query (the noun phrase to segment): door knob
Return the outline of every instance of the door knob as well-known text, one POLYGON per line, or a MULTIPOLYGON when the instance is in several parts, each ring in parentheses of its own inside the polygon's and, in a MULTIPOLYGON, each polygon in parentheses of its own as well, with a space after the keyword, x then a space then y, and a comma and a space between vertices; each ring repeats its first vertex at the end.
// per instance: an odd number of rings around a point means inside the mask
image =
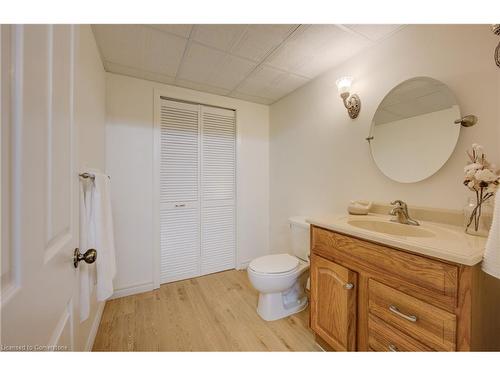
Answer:
POLYGON ((83 260, 88 264, 90 264, 94 263, 97 257, 97 251, 94 249, 89 249, 83 254, 81 254, 79 248, 74 249, 73 262, 75 268, 78 268, 79 262, 83 260))

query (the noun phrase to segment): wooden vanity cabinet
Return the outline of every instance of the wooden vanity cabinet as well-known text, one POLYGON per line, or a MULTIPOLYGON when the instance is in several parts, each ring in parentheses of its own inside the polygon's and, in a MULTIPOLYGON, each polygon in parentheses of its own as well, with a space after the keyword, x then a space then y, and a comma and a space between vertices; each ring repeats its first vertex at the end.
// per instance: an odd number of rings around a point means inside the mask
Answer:
POLYGON ((311 225, 311 271, 310 322, 318 342, 326 349, 338 351, 438 351, 499 350, 500 346, 500 306, 500 282, 482 273, 479 266, 465 266, 366 241, 311 225))

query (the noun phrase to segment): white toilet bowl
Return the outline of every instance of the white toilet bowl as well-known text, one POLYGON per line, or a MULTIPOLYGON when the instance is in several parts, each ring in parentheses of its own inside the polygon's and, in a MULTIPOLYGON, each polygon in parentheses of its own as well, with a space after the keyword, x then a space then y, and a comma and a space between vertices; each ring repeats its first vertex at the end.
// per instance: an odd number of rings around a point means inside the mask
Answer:
POLYGON ((257 258, 250 262, 247 272, 251 283, 259 293, 259 298, 257 312, 264 320, 269 321, 280 319, 298 312, 307 307, 307 298, 304 292, 304 288, 300 281, 300 276, 309 269, 309 263, 294 256, 287 254, 277 254, 275 255, 269 255, 257 258))

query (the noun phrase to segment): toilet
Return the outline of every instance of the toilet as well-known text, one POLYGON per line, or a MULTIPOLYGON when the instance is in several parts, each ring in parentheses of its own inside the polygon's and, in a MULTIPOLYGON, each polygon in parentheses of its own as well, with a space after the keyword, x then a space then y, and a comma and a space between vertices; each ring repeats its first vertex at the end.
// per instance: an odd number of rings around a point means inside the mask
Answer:
POLYGON ((289 222, 291 237, 291 254, 276 254, 263 256, 250 261, 247 271, 250 282, 259 293, 257 312, 262 319, 269 321, 280 319, 301 311, 307 307, 307 300, 301 280, 301 276, 309 269, 309 255, 310 241, 309 226, 304 217, 290 217, 289 222))

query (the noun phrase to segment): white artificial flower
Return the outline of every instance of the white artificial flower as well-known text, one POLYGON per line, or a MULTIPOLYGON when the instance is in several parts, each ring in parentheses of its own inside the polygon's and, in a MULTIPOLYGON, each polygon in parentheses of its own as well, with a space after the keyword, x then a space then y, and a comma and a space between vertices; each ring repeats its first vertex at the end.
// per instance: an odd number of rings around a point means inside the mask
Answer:
POLYGON ((471 163, 464 167, 464 172, 466 172, 466 173, 470 170, 478 170, 483 168, 483 165, 479 163, 471 163))
POLYGON ((475 143, 473 144, 472 145, 472 149, 478 153, 483 153, 483 146, 479 144, 475 143))
POLYGON ((484 169, 482 170, 478 170, 475 174, 474 178, 480 181, 489 182, 495 181, 498 177, 497 175, 490 170, 488 169, 484 169))
POLYGON ((489 185, 486 191, 488 193, 495 193, 498 187, 498 185, 494 184, 489 184, 489 185))
POLYGON ((465 177, 468 179, 470 179, 474 177, 476 172, 476 170, 475 169, 471 169, 467 171, 466 170, 465 177))
POLYGON ((475 180, 471 180, 467 185, 470 189, 474 189, 475 182, 473 181, 475 180))

